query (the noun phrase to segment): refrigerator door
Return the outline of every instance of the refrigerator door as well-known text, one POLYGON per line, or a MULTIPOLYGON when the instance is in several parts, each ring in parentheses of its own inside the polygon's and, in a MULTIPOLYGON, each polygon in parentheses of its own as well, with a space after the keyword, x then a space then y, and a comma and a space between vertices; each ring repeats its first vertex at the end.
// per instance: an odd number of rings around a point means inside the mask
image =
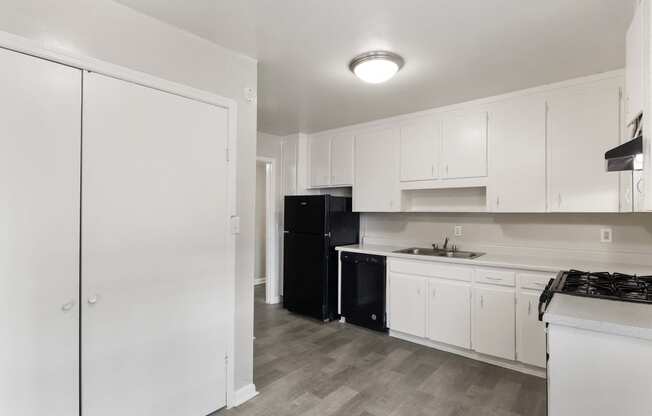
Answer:
POLYGON ((310 196, 286 196, 285 203, 285 215, 284 222, 285 230, 291 233, 295 233, 318 234, 322 236, 327 233, 327 213, 328 209, 327 205, 328 197, 325 195, 314 195, 310 196))
POLYGON ((313 317, 322 320, 327 319, 326 291, 328 264, 327 246, 329 241, 322 235, 286 232, 284 239, 284 296, 283 303, 285 308, 293 312, 313 317))

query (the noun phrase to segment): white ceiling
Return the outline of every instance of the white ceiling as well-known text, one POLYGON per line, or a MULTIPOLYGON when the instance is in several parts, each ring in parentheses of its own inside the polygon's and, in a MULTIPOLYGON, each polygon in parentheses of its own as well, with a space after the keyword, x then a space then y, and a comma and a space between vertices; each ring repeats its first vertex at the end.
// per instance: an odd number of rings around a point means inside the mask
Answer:
POLYGON ((259 130, 273 134, 308 133, 468 100, 622 67, 624 63, 624 38, 635 0, 359 0, 116 0, 130 7, 259 60, 259 130), (367 85, 358 80, 347 70, 348 62, 357 54, 374 49, 386 49, 402 54, 407 64, 395 78, 384 85, 367 85))

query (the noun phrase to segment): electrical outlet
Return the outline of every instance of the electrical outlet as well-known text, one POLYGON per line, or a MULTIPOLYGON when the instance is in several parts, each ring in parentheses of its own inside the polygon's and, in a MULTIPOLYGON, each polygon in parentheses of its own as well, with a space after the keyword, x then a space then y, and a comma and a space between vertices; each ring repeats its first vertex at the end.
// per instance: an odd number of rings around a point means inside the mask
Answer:
POLYGON ((463 234, 463 227, 458 225, 454 227, 454 235, 457 237, 461 237, 463 234))
POLYGON ((613 241, 613 233, 611 228, 600 229, 600 242, 603 243, 612 243, 613 241))

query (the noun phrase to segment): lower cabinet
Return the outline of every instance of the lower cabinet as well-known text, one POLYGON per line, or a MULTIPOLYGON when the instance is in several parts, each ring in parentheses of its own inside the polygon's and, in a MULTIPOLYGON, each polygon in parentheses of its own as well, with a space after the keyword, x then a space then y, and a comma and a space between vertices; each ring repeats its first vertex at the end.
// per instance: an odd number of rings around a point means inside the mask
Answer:
POLYGON ((539 321, 538 316, 538 311, 539 293, 532 291, 523 291, 518 294, 517 301, 517 342, 518 360, 526 364, 541 367, 546 367, 546 341, 545 324, 539 321))
POLYGON ((546 368, 546 328, 538 319, 538 306, 540 294, 554 274, 543 272, 443 264, 436 262, 412 261, 405 259, 390 259, 388 275, 389 300, 388 307, 389 327, 399 338, 403 334, 415 337, 414 341, 436 348, 448 349, 480 359, 499 364, 503 361, 490 359, 494 357, 513 362, 504 362, 507 367, 521 369, 526 372, 541 372, 531 367, 546 368))
POLYGON ((428 318, 428 339, 468 349, 471 349, 471 285, 467 284, 433 279, 429 283, 428 318))
POLYGON ((389 326, 392 330, 419 337, 425 338, 426 334, 426 301, 427 279, 423 277, 392 273, 390 273, 390 322, 389 326))
POLYGON ((475 350, 480 353, 511 360, 515 360, 515 293, 513 288, 494 287, 482 285, 474 287, 474 318, 473 345, 475 350))

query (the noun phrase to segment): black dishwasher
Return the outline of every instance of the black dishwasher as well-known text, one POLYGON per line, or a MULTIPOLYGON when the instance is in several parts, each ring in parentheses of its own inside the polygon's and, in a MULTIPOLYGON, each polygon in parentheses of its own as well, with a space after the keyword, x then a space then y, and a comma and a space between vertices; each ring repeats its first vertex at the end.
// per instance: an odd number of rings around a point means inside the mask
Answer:
POLYGON ((346 322, 378 331, 387 332, 386 319, 386 257, 358 253, 342 252, 340 257, 341 263, 341 312, 346 322))

